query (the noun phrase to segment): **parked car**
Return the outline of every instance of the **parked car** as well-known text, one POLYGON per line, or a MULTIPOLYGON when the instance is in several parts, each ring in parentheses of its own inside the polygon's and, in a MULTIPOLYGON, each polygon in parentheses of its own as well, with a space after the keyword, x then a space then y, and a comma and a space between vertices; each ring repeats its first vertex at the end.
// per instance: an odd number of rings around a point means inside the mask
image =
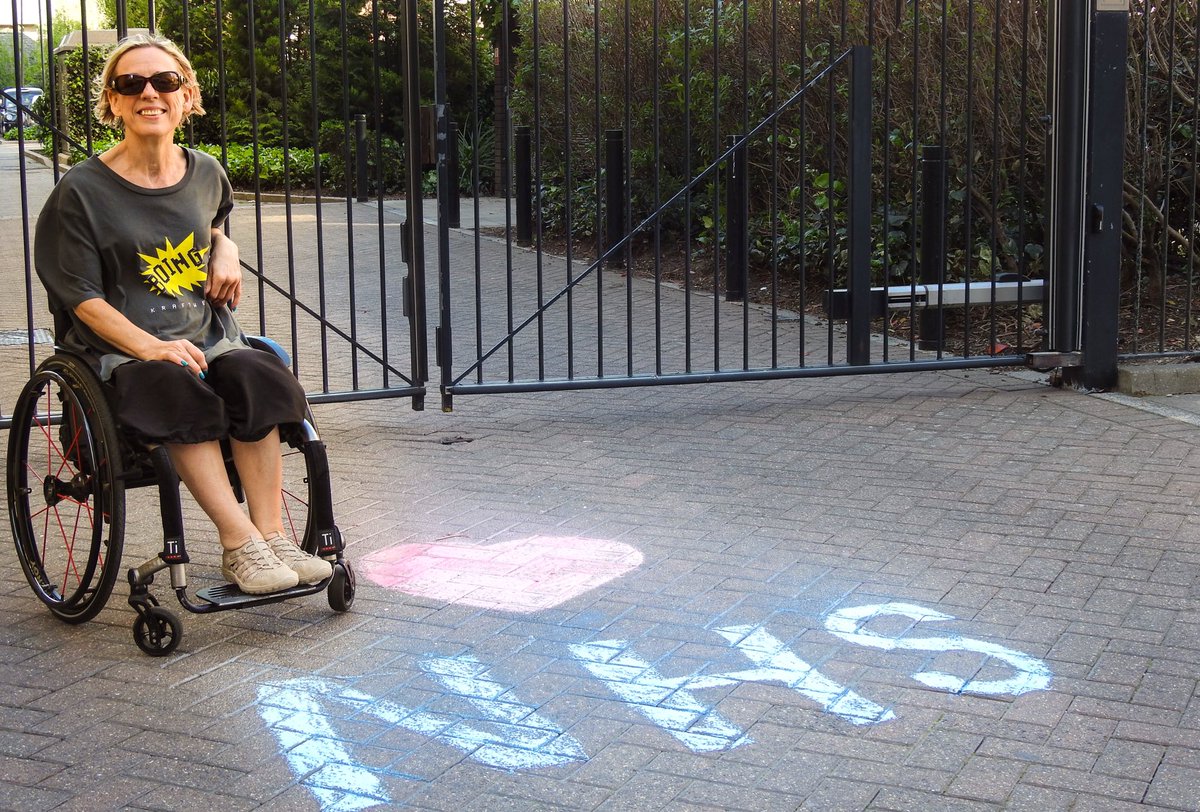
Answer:
MULTIPOLYGON (((5 131, 17 125, 18 106, 15 101, 17 97, 17 90, 14 86, 3 89, 3 96, 0 100, 0 131, 5 131)), ((23 120, 26 126, 34 122, 27 112, 34 102, 43 95, 43 89, 35 87, 24 87, 21 91, 21 105, 26 111, 23 120)))

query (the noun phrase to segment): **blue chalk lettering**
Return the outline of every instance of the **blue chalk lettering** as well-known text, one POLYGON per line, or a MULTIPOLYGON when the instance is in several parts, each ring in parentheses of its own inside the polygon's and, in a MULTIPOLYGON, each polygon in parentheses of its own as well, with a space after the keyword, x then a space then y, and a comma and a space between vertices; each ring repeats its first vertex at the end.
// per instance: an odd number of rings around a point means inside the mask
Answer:
POLYGON ((741 729, 699 700, 690 692, 692 688, 734 684, 733 680, 715 681, 710 677, 691 676, 672 678, 664 676, 628 648, 628 643, 621 639, 569 645, 571 652, 587 670, 626 703, 695 752, 712 752, 732 749, 750 742, 741 729))

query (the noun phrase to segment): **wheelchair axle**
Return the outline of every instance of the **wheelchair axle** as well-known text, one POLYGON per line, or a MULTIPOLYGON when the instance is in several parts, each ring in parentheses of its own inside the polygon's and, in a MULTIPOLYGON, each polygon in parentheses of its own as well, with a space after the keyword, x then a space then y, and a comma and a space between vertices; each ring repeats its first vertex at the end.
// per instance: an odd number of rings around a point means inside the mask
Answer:
POLYGON ((91 477, 81 472, 72 477, 69 481, 64 481, 52 475, 44 477, 42 492, 47 505, 53 507, 68 498, 78 502, 85 502, 90 497, 92 482, 91 477))

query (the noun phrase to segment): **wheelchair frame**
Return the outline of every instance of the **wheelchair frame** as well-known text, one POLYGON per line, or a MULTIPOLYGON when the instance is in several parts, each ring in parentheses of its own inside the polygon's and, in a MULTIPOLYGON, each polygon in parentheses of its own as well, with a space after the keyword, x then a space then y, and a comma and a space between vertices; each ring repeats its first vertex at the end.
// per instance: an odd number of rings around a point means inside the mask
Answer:
MULTIPOLYGON (((99 376, 88 359, 57 346, 54 354, 41 363, 16 400, 8 450, 8 494, 10 519, 19 559, 33 591, 59 620, 80 624, 95 616, 107 601, 119 571, 125 531, 125 490, 157 484, 163 536, 163 548, 156 556, 128 570, 129 602, 136 613, 132 631, 136 645, 152 657, 173 653, 182 638, 182 624, 176 614, 161 606, 150 590, 156 574, 167 569, 178 603, 189 612, 201 614, 256 606, 326 591, 331 609, 346 612, 354 601, 355 581, 334 516, 327 455, 310 410, 302 423, 280 425, 281 453, 285 444, 303 456, 307 500, 285 491, 285 517, 301 547, 332 562, 332 575, 323 581, 263 595, 248 595, 231 583, 208 587, 189 596, 186 565, 190 560, 186 547, 179 478, 164 446, 148 447, 122 435, 110 411, 99 376), (35 437, 46 446, 47 472, 40 483, 31 482, 30 439, 35 437), (62 578, 52 577, 46 561, 60 552, 49 543, 54 534, 62 536, 62 578), (288 500, 296 501, 305 518, 302 535, 298 531, 288 500), (87 552, 76 549, 80 529, 90 536, 87 552), (57 414, 52 411, 50 391, 56 389, 61 408, 57 414), (43 523, 43 536, 39 545, 33 519, 43 523), (44 413, 38 411, 42 399, 47 401, 44 413)), ((232 487, 240 502, 244 497, 227 439, 221 444, 232 487)), ((246 337, 253 348, 275 353, 287 365, 287 354, 277 343, 263 337, 246 337)))

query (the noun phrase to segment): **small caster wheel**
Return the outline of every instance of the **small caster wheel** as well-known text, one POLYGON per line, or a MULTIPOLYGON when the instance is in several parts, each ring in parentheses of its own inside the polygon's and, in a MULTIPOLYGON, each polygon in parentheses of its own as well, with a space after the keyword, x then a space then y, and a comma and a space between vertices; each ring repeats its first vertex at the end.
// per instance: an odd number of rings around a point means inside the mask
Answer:
POLYGON ((135 644, 145 653, 151 656, 166 656, 173 652, 178 645, 182 636, 182 624, 173 612, 154 605, 143 614, 139 613, 133 624, 133 635, 135 644))
POLYGON ((355 578, 352 570, 348 562, 342 561, 334 564, 332 576, 327 589, 328 601, 331 608, 337 612, 347 612, 354 602, 355 590, 355 578))

